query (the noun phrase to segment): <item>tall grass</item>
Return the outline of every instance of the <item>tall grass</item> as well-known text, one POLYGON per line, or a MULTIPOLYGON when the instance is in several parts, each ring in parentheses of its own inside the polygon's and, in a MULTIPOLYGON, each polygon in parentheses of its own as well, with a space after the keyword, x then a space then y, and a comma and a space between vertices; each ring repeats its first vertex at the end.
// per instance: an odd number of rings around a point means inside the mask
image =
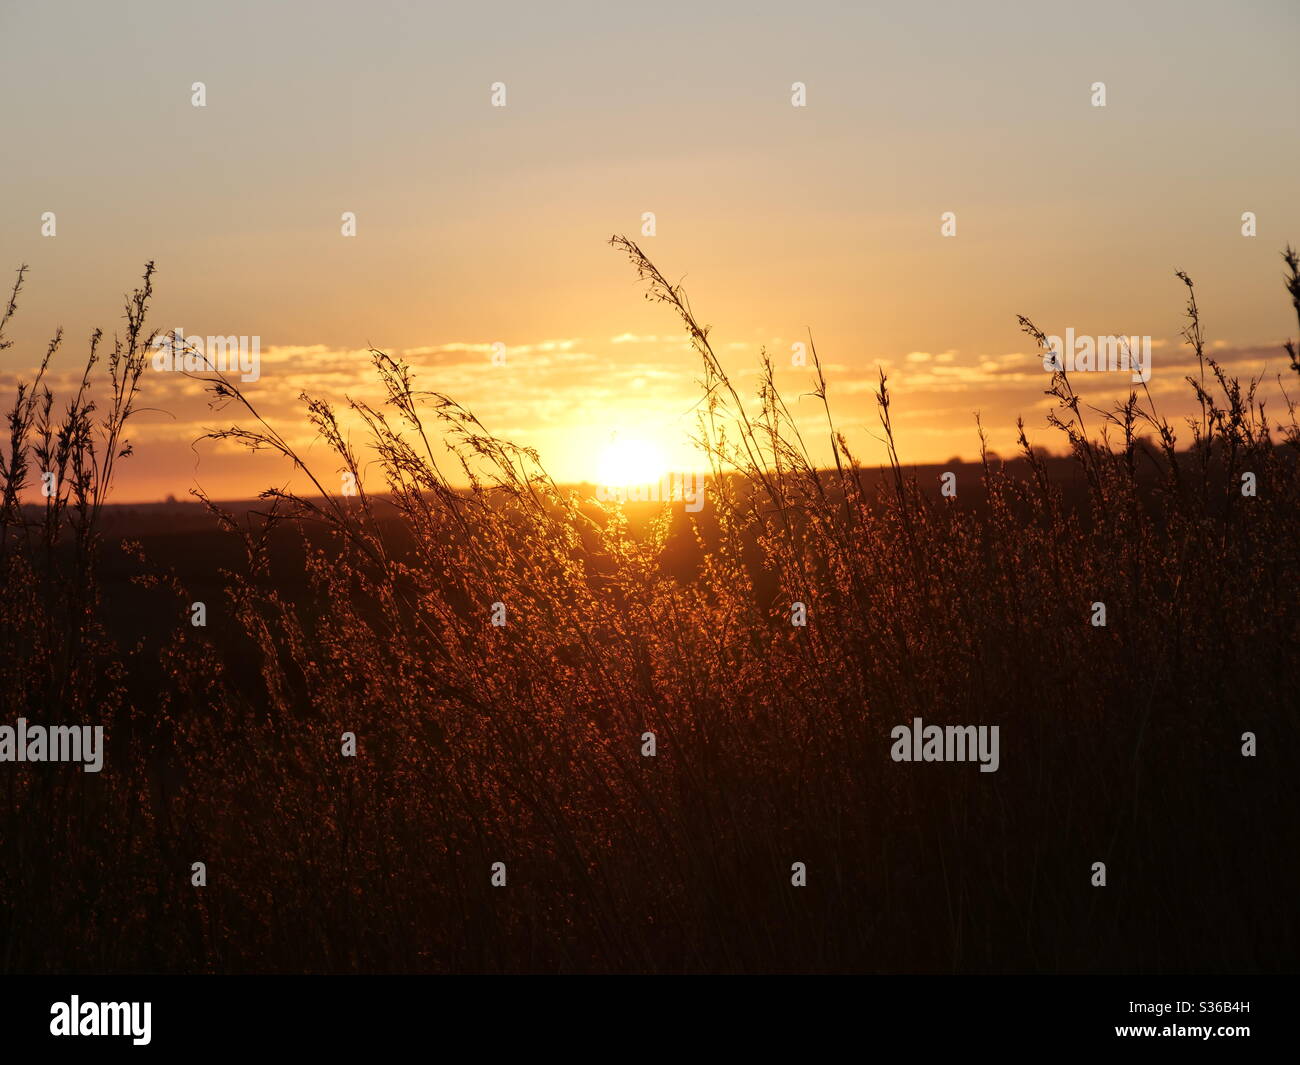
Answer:
MULTIPOLYGON (((0 932, 6 970, 728 970, 1271 969, 1295 964, 1297 666, 1300 662, 1299 425, 1267 422, 1257 381, 1237 382, 1210 356, 1189 278, 1187 331, 1198 410, 1186 449, 1145 391, 1104 412, 1086 408, 1064 372, 1050 378, 1054 425, 1082 476, 1075 496, 1019 428, 1023 459, 1005 464, 985 451, 952 500, 907 472, 896 446, 884 373, 876 397, 890 465, 879 478, 861 466, 833 421, 828 386, 814 348, 814 394, 825 406, 825 443, 805 440, 765 358, 756 401, 743 400, 685 297, 629 239, 615 238, 653 298, 681 321, 705 368, 697 438, 712 467, 708 507, 698 517, 666 506, 642 529, 617 504, 599 504, 553 482, 533 452, 496 438, 453 398, 420 389, 402 361, 372 352, 386 403, 350 403, 384 472, 384 492, 344 496, 332 487, 363 466, 330 404, 304 396, 305 415, 336 456, 336 469, 312 468, 229 378, 207 375, 215 399, 236 415, 215 437, 277 452, 294 464, 310 492, 267 491, 254 519, 203 500, 241 551, 205 630, 187 625, 191 589, 145 557, 138 578, 174 623, 165 639, 123 647, 96 589, 97 522, 140 379, 152 269, 128 304, 128 332, 110 359, 111 409, 97 412, 82 391, 59 420, 42 382, 18 388, 3 475, 0 694, 7 716, 109 725, 106 771, 5 765, 0 811, 0 932), (1001 726, 1002 769, 892 763, 889 731, 912 721, 1001 726), (36 470, 59 469, 60 496, 35 509, 20 502, 36 470), (1092 862, 1108 863, 1109 887, 1090 887, 1092 862), (791 887, 791 862, 808 863, 809 887, 791 887), (207 862, 208 887, 190 886, 191 862, 207 862), (340 757, 342 733, 358 735, 359 758, 340 757), (1242 732, 1258 734, 1259 757, 1241 757, 1242 732), (1092 602, 1106 602, 1108 626, 1089 625, 1092 602), (507 887, 489 886, 494 861, 507 863, 507 887), (807 604, 808 626, 790 625, 793 603, 807 604), (1241 496, 1242 473, 1257 476, 1258 496, 1241 496), (657 734, 658 756, 641 756, 646 731, 657 734)), ((1287 286, 1300 316, 1300 273, 1289 248, 1287 286)))

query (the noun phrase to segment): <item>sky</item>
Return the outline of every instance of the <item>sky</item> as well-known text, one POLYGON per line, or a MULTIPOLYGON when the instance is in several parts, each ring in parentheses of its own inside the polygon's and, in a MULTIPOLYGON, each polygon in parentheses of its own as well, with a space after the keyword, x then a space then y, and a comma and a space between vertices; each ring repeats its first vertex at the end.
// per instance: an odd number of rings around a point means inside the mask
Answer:
MULTIPOLYGON (((1295 175, 1300 172, 1300 4, 1278 3, 586 3, 0 3, 0 253, 0 273, 31 267, 0 367, 0 387, 30 378, 56 325, 68 334, 50 382, 59 391, 75 384, 92 328, 121 329, 122 301, 149 259, 157 264, 151 326, 193 334, 258 337, 262 372, 247 392, 283 434, 316 454, 297 396, 376 398, 368 347, 406 358, 422 386, 453 395, 495 433, 535 448, 559 481, 596 480, 617 454, 680 470, 700 465, 688 442, 701 367, 668 309, 645 301, 631 266, 605 243, 624 232, 685 289, 742 394, 754 392, 761 348, 769 350, 799 419, 818 425, 808 370, 791 364, 792 343, 814 336, 837 421, 865 462, 882 462, 873 397, 878 366, 889 372, 901 456, 913 464, 977 454, 976 410, 995 448, 1010 453, 1018 414, 1035 442, 1053 449, 1041 357, 1015 318, 1024 313, 1050 334, 1151 336, 1153 392, 1170 418, 1188 411, 1181 269, 1192 275, 1214 353, 1235 372, 1273 378, 1287 369, 1280 345, 1297 327, 1281 283, 1283 246, 1300 241, 1295 175), (343 212, 355 215, 356 236, 343 236, 343 212), (1243 236, 1243 212, 1254 213, 1255 236, 1243 236)), ((249 496, 286 478, 274 461, 196 437, 232 422, 232 411, 210 411, 198 382, 151 368, 113 498, 123 501, 182 497, 197 484, 220 499, 249 496)), ((1128 393, 1127 375, 1093 373, 1075 387, 1101 407, 1128 393)))

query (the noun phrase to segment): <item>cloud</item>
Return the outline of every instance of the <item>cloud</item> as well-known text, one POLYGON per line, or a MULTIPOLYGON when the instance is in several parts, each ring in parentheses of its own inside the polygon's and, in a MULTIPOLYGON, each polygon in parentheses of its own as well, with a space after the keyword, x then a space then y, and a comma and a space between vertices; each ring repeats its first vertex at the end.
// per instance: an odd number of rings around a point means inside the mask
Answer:
MULTIPOLYGON (((695 362, 678 356, 679 337, 657 350, 648 336, 623 342, 649 345, 643 350, 594 347, 572 337, 506 347, 505 365, 492 364, 493 344, 463 341, 391 351, 410 365, 416 389, 450 396, 470 409, 490 432, 539 449, 558 477, 580 479, 582 463, 591 457, 587 441, 632 424, 684 439, 693 429, 701 395, 695 362)), ((871 453, 879 364, 886 367, 896 426, 909 461, 941 461, 956 453, 975 454, 973 411, 981 411, 995 449, 1012 449, 1015 417, 1023 413, 1031 430, 1043 433, 1046 411, 1056 402, 1043 394, 1049 380, 1036 350, 983 354, 952 349, 942 352, 913 351, 857 363, 841 362, 824 366, 833 418, 860 453, 871 453)), ((265 455, 243 460, 231 444, 197 440, 209 431, 254 422, 235 402, 216 408, 203 380, 146 368, 136 415, 126 432, 137 452, 118 472, 126 498, 181 496, 196 482, 230 497, 248 495, 289 475, 265 455)), ((324 448, 303 415, 302 393, 331 402, 363 463, 373 461, 363 423, 346 406, 350 399, 383 409, 386 399, 368 350, 304 345, 272 347, 262 352, 261 379, 241 386, 258 413, 294 446, 321 457, 324 448)), ((1149 388, 1160 414, 1178 429, 1195 404, 1185 376, 1200 373, 1193 355, 1184 345, 1160 347, 1149 388)), ((1286 353, 1272 345, 1219 345, 1211 353, 1228 374, 1244 378, 1263 375, 1266 395, 1276 373, 1289 373, 1286 353)), ((784 366, 778 359, 778 381, 802 428, 814 433, 826 424, 820 402, 808 396, 811 369, 784 366)), ((1134 385, 1125 373, 1072 374, 1072 384, 1088 406, 1109 409, 1126 398, 1134 385)), ((53 414, 59 416, 80 383, 81 369, 51 369, 44 382, 55 395, 53 414)), ((738 390, 752 412, 756 359, 733 368, 738 390)), ((0 372, 0 387, 11 396, 17 383, 34 375, 0 372)), ((101 365, 92 391, 104 411, 106 402, 101 365)))

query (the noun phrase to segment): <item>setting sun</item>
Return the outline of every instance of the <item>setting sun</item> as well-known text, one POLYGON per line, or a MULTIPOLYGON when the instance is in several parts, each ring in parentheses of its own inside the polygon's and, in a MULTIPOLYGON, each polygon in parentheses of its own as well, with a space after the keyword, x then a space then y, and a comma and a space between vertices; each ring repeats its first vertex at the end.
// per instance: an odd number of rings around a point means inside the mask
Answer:
POLYGON ((598 483, 612 487, 640 485, 658 482, 667 473, 667 466, 662 452, 657 446, 642 439, 616 438, 606 448, 601 456, 598 468, 598 483))

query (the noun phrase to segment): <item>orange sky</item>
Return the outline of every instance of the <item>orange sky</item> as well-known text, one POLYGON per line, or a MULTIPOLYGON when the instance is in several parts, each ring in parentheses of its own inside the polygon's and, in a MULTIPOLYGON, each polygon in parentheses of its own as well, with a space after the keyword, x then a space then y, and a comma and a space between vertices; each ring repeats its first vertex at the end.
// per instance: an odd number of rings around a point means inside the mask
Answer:
MULTIPOLYGON (((648 438, 674 468, 695 464, 684 440, 700 370, 670 312, 643 301, 629 265, 603 242, 627 232, 686 290, 743 392, 752 390, 761 345, 769 348, 792 395, 808 391, 808 373, 789 366, 790 345, 813 329, 839 421, 866 461, 880 461, 872 399, 877 364, 889 368, 904 461, 938 461, 976 451, 973 411, 981 410, 994 447, 1009 451, 1017 412, 1046 446, 1042 363, 1014 316, 1027 313, 1048 333, 1152 335, 1152 389, 1169 417, 1185 409, 1181 268, 1193 275, 1215 350, 1240 373, 1285 371, 1280 343, 1296 326, 1281 285, 1280 248, 1300 239, 1294 50, 1300 19, 1294 4, 1087 4, 884 4, 658 5, 654 10, 571 4, 452 11, 384 4, 81 7, 53 3, 0 9, 0 84, 7 106, 0 268, 32 265, 0 383, 29 376, 56 324, 69 333, 54 384, 72 383, 91 327, 120 328, 121 300, 148 258, 158 263, 153 325, 186 333, 259 336, 263 366, 249 393, 289 438, 310 442, 295 402, 299 391, 373 398, 366 345, 405 355, 424 385, 456 396, 493 431, 537 447, 558 480, 594 479, 611 439, 648 438), (793 82, 807 85, 807 107, 790 106, 793 82), (357 236, 341 235, 342 212, 356 213, 357 236), (1257 237, 1241 235, 1244 211, 1256 213, 1257 237), (956 213, 956 236, 940 235, 945 211, 956 213), (205 83, 206 107, 192 107, 193 82, 205 83), (491 106, 494 82, 506 85, 506 107, 491 106), (42 236, 43 213, 56 214, 57 235, 42 236), (656 235, 640 235, 645 211, 656 214, 656 235), (1091 104, 1096 81, 1106 83, 1106 107, 1091 104)), ((136 455, 121 467, 118 500, 182 497, 196 482, 217 496, 243 496, 284 478, 273 464, 191 441, 230 416, 209 412, 195 383, 175 374, 149 373, 136 429, 136 455)), ((1094 375, 1076 386, 1100 406, 1128 391, 1122 375, 1094 375)), ((795 411, 815 422, 819 409, 805 399, 795 411)))

